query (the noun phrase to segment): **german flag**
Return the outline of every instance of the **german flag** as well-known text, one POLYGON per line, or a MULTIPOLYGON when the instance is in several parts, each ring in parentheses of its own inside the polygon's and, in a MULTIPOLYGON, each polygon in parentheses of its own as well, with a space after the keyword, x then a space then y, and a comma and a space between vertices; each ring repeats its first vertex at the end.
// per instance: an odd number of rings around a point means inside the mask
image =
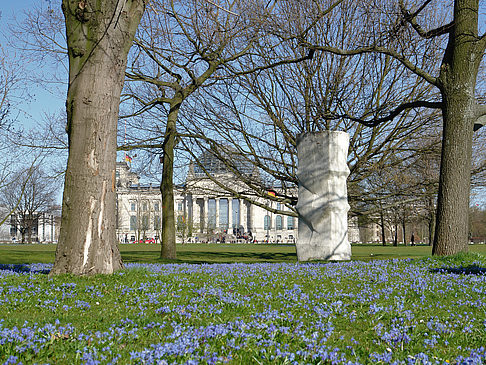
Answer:
POLYGON ((268 190, 267 193, 269 196, 276 197, 276 192, 273 190, 268 190))

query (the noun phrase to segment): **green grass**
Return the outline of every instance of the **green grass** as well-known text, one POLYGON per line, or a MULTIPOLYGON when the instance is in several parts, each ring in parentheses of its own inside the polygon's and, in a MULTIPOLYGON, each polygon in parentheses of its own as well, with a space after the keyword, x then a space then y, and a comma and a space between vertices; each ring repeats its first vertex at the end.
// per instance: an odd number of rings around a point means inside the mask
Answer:
MULTIPOLYGON (((297 262, 295 246, 287 245, 220 244, 186 244, 177 246, 177 253, 178 259, 170 262, 183 263, 227 263, 240 262, 245 263, 268 262, 297 262)), ((43 263, 50 263, 54 261, 56 245, 26 244, 2 244, 0 248, 0 264, 43 263)), ((401 246, 396 247, 366 244, 366 245, 352 245, 352 260, 361 260, 366 261, 374 259, 412 258, 419 258, 431 256, 431 246, 401 246)), ((168 262, 160 259, 160 245, 138 244, 136 245, 119 245, 124 262, 157 263, 168 262)), ((470 252, 486 254, 486 245, 469 245, 470 252)))

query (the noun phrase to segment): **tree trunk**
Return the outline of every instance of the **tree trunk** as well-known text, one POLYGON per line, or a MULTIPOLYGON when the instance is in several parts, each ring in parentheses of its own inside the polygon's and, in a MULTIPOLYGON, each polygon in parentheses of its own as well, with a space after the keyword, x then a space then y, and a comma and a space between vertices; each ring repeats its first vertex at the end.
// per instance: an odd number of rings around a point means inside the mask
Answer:
POLYGON ((402 219, 402 226, 403 240, 404 246, 407 246, 407 242, 406 229, 406 223, 405 219, 402 219))
POLYGON ((160 189, 162 196, 162 228, 161 251, 161 258, 168 259, 176 259, 176 241, 174 205, 173 179, 174 159, 174 152, 176 132, 176 125, 180 104, 179 102, 174 105, 171 105, 167 122, 164 141, 163 160, 163 168, 160 189))
POLYGON ((398 225, 396 222, 394 228, 395 228, 394 237, 394 241, 393 246, 397 247, 398 245, 398 225))
POLYGON ((129 0, 125 1, 107 0, 102 2, 71 0, 63 0, 62 7, 65 18, 69 61, 69 84, 66 104, 69 151, 63 198, 61 227, 54 265, 51 274, 70 273, 81 275, 101 273, 109 274, 123 266, 116 240, 115 185, 116 140, 119 105, 128 53, 137 27, 143 13, 144 5, 143 0, 129 0))
POLYGON ((468 213, 469 204, 473 125, 474 119, 467 115, 467 100, 460 98, 443 96, 447 105, 444 111, 443 143, 442 152, 441 170, 439 183, 438 202, 436 220, 436 230, 433 249, 433 255, 451 255, 468 249, 467 241, 468 233, 468 213))
POLYGON ((428 245, 431 246, 434 239, 434 229, 435 215, 432 209, 429 213, 428 224, 428 245))
POLYGON ((439 184, 438 201, 436 220, 436 230, 433 249, 433 255, 451 255, 468 249, 468 217, 472 152, 472 143, 473 125, 477 118, 476 112, 475 89, 478 69, 484 50, 477 41, 478 25, 478 0, 456 0, 454 10, 454 26, 449 36, 448 44, 442 64, 438 80, 442 95, 443 104, 443 131, 441 169, 439 184))
POLYGON ((385 227, 384 214, 382 209, 380 212, 381 234, 382 242, 383 246, 386 246, 386 242, 385 227))

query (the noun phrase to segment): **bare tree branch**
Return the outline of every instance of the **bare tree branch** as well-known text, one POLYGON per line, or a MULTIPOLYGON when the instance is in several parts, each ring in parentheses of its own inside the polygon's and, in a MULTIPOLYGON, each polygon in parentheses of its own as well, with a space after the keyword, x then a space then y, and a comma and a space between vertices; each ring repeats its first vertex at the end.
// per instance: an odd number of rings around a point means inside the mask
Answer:
POLYGON ((428 31, 425 31, 417 21, 416 17, 432 0, 428 0, 420 7, 414 13, 410 13, 406 8, 402 0, 400 0, 399 3, 401 11, 405 21, 409 23, 417 33, 423 38, 428 39, 436 37, 447 34, 451 31, 454 24, 453 21, 447 24, 428 31))
POLYGON ((417 100, 419 101, 407 102, 401 104, 393 110, 386 116, 382 118, 374 119, 367 121, 361 118, 353 117, 349 115, 334 115, 331 117, 337 119, 342 118, 351 120, 362 124, 368 126, 375 126, 392 120, 396 117, 401 113, 406 110, 414 108, 420 108, 441 109, 443 105, 441 102, 437 102, 423 101, 417 100))
POLYGON ((388 55, 394 58, 404 65, 405 67, 431 84, 438 86, 437 78, 431 75, 427 72, 419 67, 414 63, 407 59, 406 57, 395 51, 384 47, 378 46, 371 46, 359 48, 352 50, 346 50, 335 47, 319 45, 315 45, 311 44, 306 41, 302 41, 302 45, 312 50, 318 50, 327 52, 343 56, 353 56, 368 53, 379 53, 383 54, 388 55))

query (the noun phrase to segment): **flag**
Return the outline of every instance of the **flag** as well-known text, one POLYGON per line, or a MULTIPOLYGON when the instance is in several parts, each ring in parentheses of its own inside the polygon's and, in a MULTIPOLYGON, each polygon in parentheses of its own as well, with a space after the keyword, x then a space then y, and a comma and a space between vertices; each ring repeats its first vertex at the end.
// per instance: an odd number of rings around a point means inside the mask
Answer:
POLYGON ((269 190, 267 193, 269 196, 276 197, 276 192, 272 190, 269 190))
POLYGON ((125 160, 126 162, 130 162, 131 164, 132 159, 129 155, 125 154, 125 160))

